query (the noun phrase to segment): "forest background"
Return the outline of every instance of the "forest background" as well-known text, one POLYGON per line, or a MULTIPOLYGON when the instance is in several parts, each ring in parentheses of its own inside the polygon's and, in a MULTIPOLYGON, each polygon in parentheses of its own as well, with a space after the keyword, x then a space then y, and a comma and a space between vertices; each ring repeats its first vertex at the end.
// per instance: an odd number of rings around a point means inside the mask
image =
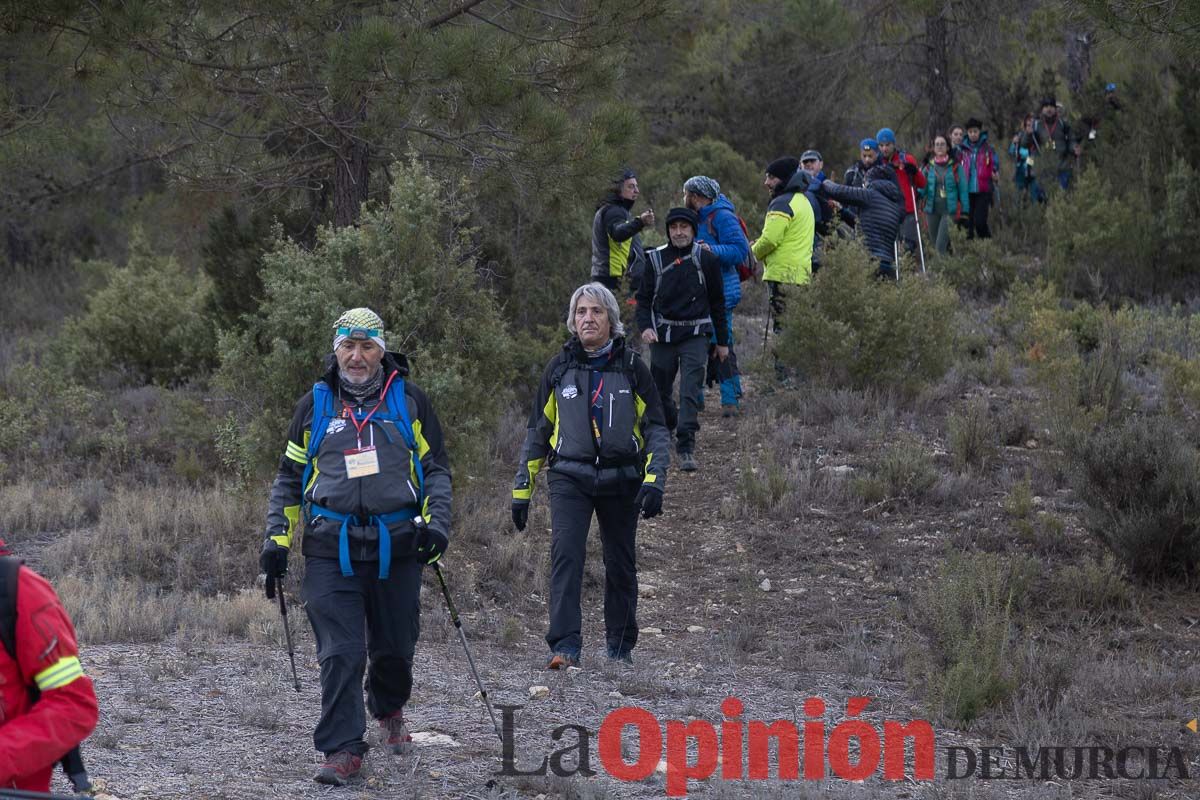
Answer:
MULTIPOLYGON (((1200 558, 1200 460, 1196 447, 1200 386, 1200 227, 1200 4, 1180 3, 888 0, 461 2, 126 1, 26 0, 0 10, 0 225, 0 532, 41 549, 88 642, 161 640, 191 625, 254 640, 271 610, 236 593, 253 583, 266 495, 294 400, 311 384, 340 310, 369 304, 389 322, 388 345, 407 353, 447 427, 475 608, 521 609, 520 583, 545 578, 522 539, 498 545, 482 530, 506 523, 505 490, 529 398, 547 358, 562 344, 565 299, 588 275, 591 215, 622 166, 639 172, 643 206, 666 212, 691 174, 717 177, 754 233, 768 201, 760 179, 769 160, 815 147, 835 180, 856 156, 858 141, 887 125, 919 157, 931 135, 974 115, 982 120, 1005 165, 993 242, 955 241, 954 255, 930 261, 931 277, 887 289, 868 283, 866 253, 845 246, 792 311, 779 351, 809 382, 763 400, 762 412, 828 426, 847 453, 861 452, 860 478, 823 498, 857 514, 880 508, 950 508, 995 491, 1006 534, 1025 556, 1055 554, 1076 571, 1057 579, 1092 619, 1131 618, 1148 596, 1195 596, 1200 558), (1122 105, 1086 144, 1071 194, 1055 192, 1045 210, 1018 201, 1006 148, 1023 115, 1053 94, 1074 126, 1101 106, 1112 81, 1122 105), (1032 443, 1038 457, 1017 469, 996 454, 1032 443), (1032 501, 1058 493, 1063 504, 1048 511, 1032 501), (818 394, 844 410, 820 416, 818 394)), ((1032 673, 1007 649, 982 644, 1019 636, 1011 585, 1025 578, 1006 554, 991 571, 949 556, 932 579, 984 589, 911 629, 929 647, 928 663, 906 668, 945 719, 963 724, 1008 701, 1032 673)), ((729 481, 738 514, 771 519, 811 507, 806 491, 832 491, 790 439, 755 474, 729 481)), ((1192 666, 1171 676, 1181 697, 1200 682, 1192 666)), ((772 381, 748 346, 742 360, 764 387, 772 381)), ((759 291, 742 308, 761 323, 759 291)), ((770 440, 760 421, 742 432, 770 440)))

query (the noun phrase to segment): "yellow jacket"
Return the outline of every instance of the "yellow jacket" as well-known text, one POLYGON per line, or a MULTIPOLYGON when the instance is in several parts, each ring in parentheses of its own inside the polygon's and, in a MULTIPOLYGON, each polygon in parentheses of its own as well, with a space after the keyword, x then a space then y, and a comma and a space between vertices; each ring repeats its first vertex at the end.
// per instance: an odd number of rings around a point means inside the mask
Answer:
POLYGON ((812 274, 812 258, 815 229, 815 216, 810 202, 803 190, 808 175, 799 169, 785 187, 784 191, 773 199, 768 208, 761 236, 753 243, 753 255, 764 263, 763 280, 791 284, 808 284, 812 274))

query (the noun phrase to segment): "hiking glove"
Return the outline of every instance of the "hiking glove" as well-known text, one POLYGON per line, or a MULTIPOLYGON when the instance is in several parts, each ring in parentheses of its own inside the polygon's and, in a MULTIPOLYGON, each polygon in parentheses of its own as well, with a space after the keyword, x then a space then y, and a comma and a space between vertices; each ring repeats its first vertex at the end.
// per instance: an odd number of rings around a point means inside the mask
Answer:
POLYGON ((905 161, 903 165, 904 170, 910 178, 915 178, 918 171, 917 165, 911 162, 905 161))
POLYGON ((422 519, 414 523, 416 529, 415 540, 419 558, 427 564, 433 564, 439 560, 448 546, 448 537, 441 533, 430 529, 422 519))
POLYGON ((644 519, 649 519, 661 513, 663 497, 663 490, 648 484, 643 484, 640 489, 636 497, 635 502, 641 509, 641 514, 644 519))
POLYGON ((513 500, 511 508, 512 520, 517 531, 523 531, 527 525, 529 510, 529 500, 513 500))
POLYGON ((267 599, 273 598, 273 585, 275 581, 283 578, 286 574, 289 549, 269 538, 264 541, 259 560, 260 568, 266 577, 267 599))

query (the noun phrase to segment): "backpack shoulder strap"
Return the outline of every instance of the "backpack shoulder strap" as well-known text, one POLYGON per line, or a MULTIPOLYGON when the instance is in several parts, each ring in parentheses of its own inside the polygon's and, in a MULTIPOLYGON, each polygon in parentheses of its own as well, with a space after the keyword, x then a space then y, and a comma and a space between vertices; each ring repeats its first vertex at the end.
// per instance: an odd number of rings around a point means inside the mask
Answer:
POLYGON ((386 397, 386 401, 390 414, 399 427, 407 445, 413 450, 416 445, 415 438, 407 406, 406 386, 403 378, 397 375, 392 382, 386 397))
POLYGON ((425 507, 424 480, 423 469, 407 404, 406 384, 402 376, 397 373, 392 380, 386 398, 387 405, 397 427, 400 431, 410 452, 412 471, 417 480, 418 506, 424 514, 425 507))
POLYGON ((17 597, 19 575, 19 570, 23 562, 18 557, 0 557, 0 642, 11 659, 17 660, 16 645, 17 597))
POLYGON ((705 287, 705 278, 701 262, 701 257, 703 250, 698 242, 694 240, 690 257, 694 263, 701 286, 705 287))
POLYGON ((332 403, 333 395, 328 385, 323 381, 317 381, 312 387, 313 402, 312 419, 306 451, 306 462, 301 484, 302 497, 308 489, 309 482, 312 477, 317 453, 321 442, 324 437, 333 413, 332 403))

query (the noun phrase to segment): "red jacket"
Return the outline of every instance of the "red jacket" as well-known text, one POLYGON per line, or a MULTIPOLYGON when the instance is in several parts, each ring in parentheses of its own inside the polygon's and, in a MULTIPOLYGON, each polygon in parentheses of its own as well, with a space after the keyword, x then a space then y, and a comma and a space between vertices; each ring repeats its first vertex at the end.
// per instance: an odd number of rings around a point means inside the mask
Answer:
POLYGON ((880 159, 885 163, 892 167, 897 176, 906 214, 913 214, 915 210, 913 189, 924 189, 927 182, 914 157, 908 153, 904 153, 905 162, 912 164, 917 169, 917 173, 911 184, 908 175, 901 164, 900 155, 902 151, 895 149, 890 159, 880 159))
POLYGON ((22 565, 18 574, 16 637, 17 659, 13 658, 0 646, 0 786, 40 792, 48 792, 53 769, 64 755, 92 732, 98 720, 98 705, 92 682, 82 671, 74 629, 66 612, 50 584, 38 574, 22 565), (41 691, 37 703, 31 703, 30 690, 35 685, 41 691))

